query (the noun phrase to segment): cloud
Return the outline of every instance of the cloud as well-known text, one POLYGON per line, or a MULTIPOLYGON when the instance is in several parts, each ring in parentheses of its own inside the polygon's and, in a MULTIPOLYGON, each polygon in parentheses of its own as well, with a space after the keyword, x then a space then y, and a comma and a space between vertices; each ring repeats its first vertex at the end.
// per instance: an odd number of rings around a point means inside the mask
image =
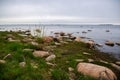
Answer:
POLYGON ((11 22, 8 20, 11 20, 13 22, 24 22, 22 21, 29 22, 37 22, 38 19, 38 21, 47 22, 64 22, 62 21, 69 22, 119 22, 120 24, 120 1, 118 0, 1 0, 0 3, 0 22, 5 22, 3 21, 11 22))

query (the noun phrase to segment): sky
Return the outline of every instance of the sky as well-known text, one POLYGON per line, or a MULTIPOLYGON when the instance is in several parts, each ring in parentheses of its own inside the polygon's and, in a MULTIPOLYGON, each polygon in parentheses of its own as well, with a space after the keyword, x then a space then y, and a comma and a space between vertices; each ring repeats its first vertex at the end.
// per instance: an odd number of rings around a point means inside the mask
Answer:
POLYGON ((0 23, 107 23, 120 24, 120 0, 0 0, 0 23))

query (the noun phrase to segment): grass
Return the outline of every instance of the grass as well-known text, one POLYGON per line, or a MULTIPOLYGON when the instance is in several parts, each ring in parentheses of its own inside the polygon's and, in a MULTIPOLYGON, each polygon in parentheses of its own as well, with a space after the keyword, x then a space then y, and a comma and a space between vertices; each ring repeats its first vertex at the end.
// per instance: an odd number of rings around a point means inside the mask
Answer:
MULTIPOLYGON (((31 51, 23 51, 23 49, 27 49, 42 50, 42 47, 47 46, 51 46, 55 45, 55 43, 54 41, 50 43, 44 44, 42 38, 32 38, 39 43, 39 46, 34 46, 29 43, 17 42, 10 42, 4 37, 11 33, 15 38, 16 39, 21 40, 25 38, 20 36, 15 32, 0 32, 0 59, 1 59, 5 58, 3 57, 10 53, 12 55, 4 60, 6 60, 6 64, 0 64, 0 80, 69 80, 69 74, 68 67, 72 67, 74 69, 73 73, 75 73, 75 80, 94 80, 94 79, 88 76, 81 74, 76 71, 76 67, 78 63, 76 60, 77 59, 82 59, 86 62, 88 62, 87 58, 91 58, 95 60, 94 64, 105 66, 111 69, 116 73, 119 74, 119 72, 118 72, 109 65, 108 64, 100 63, 99 60, 100 59, 110 62, 114 62, 117 60, 114 58, 110 56, 112 55, 105 54, 88 48, 88 45, 84 44, 85 43, 72 42, 68 44, 64 44, 63 46, 59 46, 53 49, 52 54, 53 52, 56 56, 55 60, 49 61, 52 63, 56 64, 56 66, 51 66, 47 64, 46 63, 45 58, 38 58, 34 57, 31 51), (26 62, 26 66, 23 68, 22 69, 19 65, 20 62, 24 62, 22 61, 26 62), (86 52, 90 54, 91 55, 84 55, 83 52, 86 52), (31 63, 37 66, 39 68, 34 68, 32 64, 31 66, 31 63)), ((119 76, 118 74, 117 76, 119 76)))

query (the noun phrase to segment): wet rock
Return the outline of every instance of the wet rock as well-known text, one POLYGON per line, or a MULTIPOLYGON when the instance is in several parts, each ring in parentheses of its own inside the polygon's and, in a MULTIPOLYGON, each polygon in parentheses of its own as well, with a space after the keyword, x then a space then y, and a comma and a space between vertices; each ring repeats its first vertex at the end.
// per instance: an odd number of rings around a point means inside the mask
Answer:
POLYGON ((60 36, 65 36, 65 33, 64 32, 60 32, 60 36))
POLYGON ((73 40, 77 39, 75 38, 77 37, 73 37, 73 36, 68 39, 73 40))
POLYGON ((82 41, 81 40, 81 38, 80 37, 76 37, 75 41, 78 42, 82 41))
POLYGON ((109 63, 111 64, 111 66, 120 71, 120 66, 117 65, 113 63, 109 63))
POLYGON ((87 41, 85 43, 89 45, 90 48, 94 48, 95 44, 96 43, 92 40, 87 41))
POLYGON ((9 58, 13 56, 11 54, 7 54, 3 59, 9 58))
POLYGON ((97 43, 96 46, 101 47, 104 45, 97 43))
POLYGON ((106 30, 106 32, 110 32, 110 30, 106 30))
POLYGON ((106 41, 105 44, 109 46, 114 46, 114 42, 110 41, 106 41))
POLYGON ((93 30, 88 30, 90 32, 93 30))
POLYGON ((120 42, 116 42, 116 45, 120 46, 120 42))
POLYGON ((49 53, 45 51, 34 51, 33 54, 35 57, 44 57, 49 55, 49 53))
POLYGON ((82 33, 88 33, 86 31, 82 31, 82 33))
POLYGON ((56 58, 56 55, 53 54, 49 56, 44 60, 49 61, 50 61, 56 58))
POLYGON ((67 35, 69 38, 72 37, 72 33, 68 33, 67 35))
POLYGON ((27 62, 20 62, 19 65, 21 67, 25 67, 26 63, 27 62))
POLYGON ((45 36, 44 38, 43 36, 43 41, 47 43, 49 43, 53 41, 53 37, 51 36, 45 36))
POLYGON ((0 60, 0 63, 5 64, 7 62, 4 60, 0 60))
POLYGON ((79 63, 77 66, 77 71, 85 75, 91 76, 92 77, 98 80, 117 80, 117 79, 116 75, 112 72, 113 71, 105 67, 97 65, 90 63, 79 63))

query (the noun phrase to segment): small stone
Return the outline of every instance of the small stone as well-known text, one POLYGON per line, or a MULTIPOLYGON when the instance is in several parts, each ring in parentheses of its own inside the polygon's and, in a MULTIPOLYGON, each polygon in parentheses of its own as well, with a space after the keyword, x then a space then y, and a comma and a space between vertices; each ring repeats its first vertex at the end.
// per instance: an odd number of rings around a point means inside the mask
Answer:
POLYGON ((120 71, 120 66, 117 65, 113 63, 109 63, 111 64, 111 66, 120 71))
POLYGON ((61 46, 61 43, 59 43, 55 42, 56 47, 57 46, 61 46))
POLYGON ((34 51, 33 54, 35 57, 44 57, 49 55, 49 53, 45 51, 34 51))
POLYGON ((53 66, 57 65, 56 64, 50 63, 51 62, 46 62, 46 64, 53 66))
POLYGON ((81 59, 76 59, 75 61, 79 62, 83 62, 85 60, 81 59))
POLYGON ((88 59, 88 62, 94 62, 94 60, 92 59, 88 59))
POLYGON ((99 61, 106 64, 108 64, 108 62, 101 60, 99 61))
POLYGON ((0 63, 5 64, 7 62, 4 60, 0 60, 0 63))
POLYGON ((46 58, 46 61, 50 61, 56 58, 57 57, 53 54, 49 56, 46 58))
POLYGON ((86 55, 92 55, 90 53, 84 52, 82 53, 86 55))
POLYGON ((36 46, 40 45, 36 42, 31 42, 32 45, 36 46))
POLYGON ((5 59, 12 56, 11 54, 7 54, 3 59, 5 59))
POLYGON ((19 65, 21 67, 25 67, 26 63, 27 62, 20 62, 19 65))
POLYGON ((71 72, 75 70, 71 67, 68 67, 68 71, 71 72))
POLYGON ((31 52, 35 50, 31 49, 23 49, 23 51, 30 51, 31 52))

